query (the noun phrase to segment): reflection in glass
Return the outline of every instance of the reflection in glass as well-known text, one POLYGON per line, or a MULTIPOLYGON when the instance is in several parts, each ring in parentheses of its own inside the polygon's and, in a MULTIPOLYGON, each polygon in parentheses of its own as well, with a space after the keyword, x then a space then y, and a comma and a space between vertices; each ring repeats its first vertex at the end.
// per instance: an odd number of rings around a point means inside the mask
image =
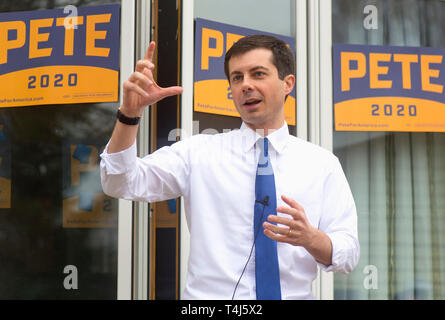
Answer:
MULTIPOLYGON (((261 31, 278 34, 295 38, 295 0, 284 0, 268 1, 246 0, 241 1, 233 0, 222 1, 216 0, 194 0, 194 17, 251 29, 261 31)), ((222 132, 227 129, 231 130, 240 128, 242 121, 239 117, 212 114, 194 111, 193 114, 193 120, 199 123, 199 133, 207 129, 213 129, 219 132, 222 132)), ((289 124, 289 130, 291 134, 295 135, 296 127, 289 124)))
MULTIPOLYGON (((361 257, 357 268, 349 275, 334 275, 334 299, 445 299, 445 184, 445 133, 355 132, 334 132, 334 153, 340 158, 356 201, 358 216, 361 257)), ((373 1, 333 0, 333 43, 344 43, 383 45, 445 47, 445 40, 439 31, 445 28, 445 5, 443 1, 407 0, 373 1), (372 3, 378 10, 378 28, 369 30, 363 27, 364 7, 372 3)))
MULTIPOLYGON (((110 137, 115 121, 116 103, 86 104, 0 108, 0 299, 117 299, 117 200, 104 197, 101 189, 98 171, 99 155, 110 137), (10 179, 10 191, 6 188, 1 178, 10 179)), ((0 2, 0 12, 23 11, 61 7, 68 5, 85 5, 109 3, 120 3, 120 1, 4 1, 0 2)))
POLYGON ((224 1, 214 0, 194 0, 194 12, 195 18, 201 18, 251 29, 278 34, 286 36, 295 37, 295 0, 281 0, 269 1, 247 0, 240 1, 238 0, 228 0, 224 1))

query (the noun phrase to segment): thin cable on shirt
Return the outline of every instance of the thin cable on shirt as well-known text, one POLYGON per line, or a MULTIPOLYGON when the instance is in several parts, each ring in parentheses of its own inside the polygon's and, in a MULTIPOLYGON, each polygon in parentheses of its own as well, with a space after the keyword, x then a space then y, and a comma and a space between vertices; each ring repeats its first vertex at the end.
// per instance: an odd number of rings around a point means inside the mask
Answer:
POLYGON ((265 201, 257 201, 263 204, 263 208, 259 221, 254 239, 250 252, 248 259, 239 278, 237 283, 234 289, 233 294, 231 300, 234 300, 234 297, 238 286, 244 273, 252 255, 255 244, 260 228, 260 227, 265 209, 265 208, 268 204, 268 196, 266 196, 265 201))

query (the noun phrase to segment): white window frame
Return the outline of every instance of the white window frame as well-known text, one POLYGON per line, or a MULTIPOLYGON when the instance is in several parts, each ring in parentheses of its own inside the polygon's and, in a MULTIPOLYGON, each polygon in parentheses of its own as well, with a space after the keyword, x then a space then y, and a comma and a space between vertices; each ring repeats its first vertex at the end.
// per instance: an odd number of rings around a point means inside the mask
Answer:
MULTIPOLYGON (((321 130, 320 141, 320 145, 328 150, 333 151, 333 102, 332 51, 332 0, 319 0, 323 5, 319 7, 320 43, 320 84, 320 126, 321 130)), ((321 279, 320 298, 324 300, 334 300, 334 273, 321 271, 321 279)))
MULTIPOLYGON (((152 282, 148 280, 150 275, 150 270, 153 266, 150 265, 150 227, 153 218, 149 203, 145 202, 134 202, 134 220, 133 237, 134 241, 133 248, 133 299, 138 300, 147 300, 151 291, 152 282)), ((141 0, 137 0, 135 9, 136 25, 135 36, 136 42, 135 53, 135 62, 144 58, 147 49, 152 37, 151 13, 152 1, 141 0)), ((142 157, 150 153, 150 108, 145 108, 139 128, 137 139, 138 143, 138 156, 142 157)))
MULTIPOLYGON (((308 140, 332 152, 333 150, 333 128, 332 75, 332 0, 307 0, 308 24, 308 62, 307 66, 308 88, 308 140)), ((324 272, 319 267, 317 279, 313 283, 313 289, 314 293, 318 299, 327 300, 333 300, 334 285, 333 272, 324 272)))
MULTIPOLYGON (((117 300, 128 300, 132 299, 132 229, 133 225, 132 220, 132 202, 120 199, 118 201, 118 258, 117 281, 117 300)), ((134 45, 135 33, 135 3, 132 1, 121 1, 121 45, 120 54, 121 58, 120 71, 120 96, 122 99, 122 94, 123 82, 130 76, 133 71, 134 65, 134 55, 135 49, 134 45)))
MULTIPOLYGON (((191 136, 193 132, 193 78, 194 70, 193 66, 194 56, 194 1, 182 0, 182 35, 181 45, 182 59, 181 70, 181 79, 183 90, 181 97, 181 130, 182 128, 181 140, 187 136, 191 136)), ((180 271, 179 276, 180 280, 179 289, 179 297, 182 298, 182 292, 185 287, 187 271, 188 259, 190 251, 190 234, 187 226, 185 212, 184 201, 181 197, 180 206, 179 229, 180 239, 180 244, 179 265, 180 271)))

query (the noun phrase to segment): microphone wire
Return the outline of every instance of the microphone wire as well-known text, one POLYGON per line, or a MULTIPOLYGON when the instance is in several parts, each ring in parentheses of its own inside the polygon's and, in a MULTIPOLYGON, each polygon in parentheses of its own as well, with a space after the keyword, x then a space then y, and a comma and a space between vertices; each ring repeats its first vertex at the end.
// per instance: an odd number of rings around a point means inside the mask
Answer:
POLYGON ((234 300, 234 297, 238 286, 244 273, 252 255, 256 240, 259 233, 260 227, 265 209, 266 206, 268 206, 269 196, 265 196, 264 201, 260 201, 256 200, 255 202, 259 202, 259 203, 263 204, 263 209, 260 217, 252 246, 247 261, 239 278, 234 289, 231 300, 234 300))

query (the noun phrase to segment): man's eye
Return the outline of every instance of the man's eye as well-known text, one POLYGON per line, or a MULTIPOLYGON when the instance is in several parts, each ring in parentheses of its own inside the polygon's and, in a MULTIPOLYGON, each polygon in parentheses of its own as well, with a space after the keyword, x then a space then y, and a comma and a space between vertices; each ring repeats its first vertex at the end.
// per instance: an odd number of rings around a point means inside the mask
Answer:
POLYGON ((232 81, 239 81, 241 78, 241 76, 233 76, 232 79, 232 81))
POLYGON ((261 77, 265 75, 264 72, 258 71, 254 74, 258 77, 261 77))

